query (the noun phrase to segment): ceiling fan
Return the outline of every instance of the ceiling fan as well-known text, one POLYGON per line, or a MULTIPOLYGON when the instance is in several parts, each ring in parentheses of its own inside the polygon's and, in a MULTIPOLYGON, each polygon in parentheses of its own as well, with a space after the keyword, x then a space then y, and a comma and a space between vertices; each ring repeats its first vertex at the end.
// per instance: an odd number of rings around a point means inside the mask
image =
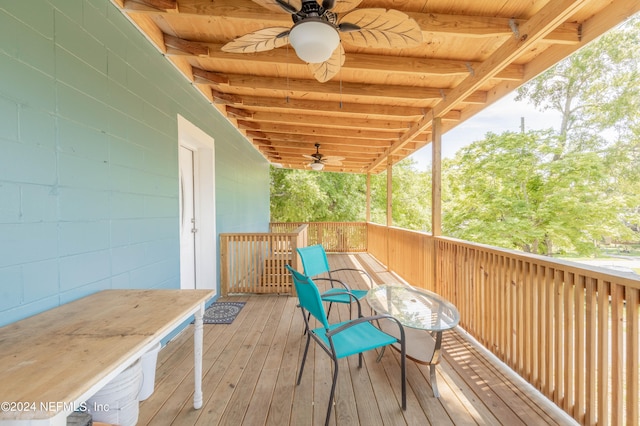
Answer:
POLYGON ((307 63, 315 78, 321 82, 326 82, 338 73, 345 60, 345 53, 340 40, 357 47, 400 48, 416 46, 422 42, 422 32, 416 21, 398 10, 378 8, 355 9, 362 0, 322 0, 322 5, 315 0, 256 0, 252 1, 270 10, 283 11, 290 13, 294 24, 291 28, 285 27, 269 27, 246 34, 224 45, 222 51, 234 53, 251 53, 271 50, 288 44, 292 45, 298 57, 307 63), (341 13, 347 13, 341 18, 341 13))
POLYGON ((342 165, 342 160, 344 160, 344 157, 336 156, 326 156, 320 153, 319 154, 320 143, 315 143, 316 151, 314 154, 308 155, 303 154, 303 158, 304 157, 313 161, 307 165, 312 169, 318 171, 323 170, 325 165, 340 166, 342 165))

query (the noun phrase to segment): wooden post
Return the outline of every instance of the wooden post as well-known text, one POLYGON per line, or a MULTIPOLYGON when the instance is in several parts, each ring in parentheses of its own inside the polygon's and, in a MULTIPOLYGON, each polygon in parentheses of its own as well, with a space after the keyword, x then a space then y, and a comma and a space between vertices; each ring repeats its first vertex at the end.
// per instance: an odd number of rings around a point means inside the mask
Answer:
POLYGON ((391 270, 392 259, 391 258, 391 247, 389 239, 389 235, 390 233, 389 228, 393 225, 392 214, 393 210, 392 189, 392 180, 393 176, 392 171, 392 164, 391 159, 389 156, 387 167, 387 207, 386 236, 387 260, 387 270, 391 270))
POLYGON ((371 221, 371 174, 367 172, 366 179, 366 215, 365 219, 367 223, 371 221))
POLYGON ((438 117, 433 120, 432 147, 432 233, 433 237, 442 235, 441 222, 441 141, 442 131, 441 118, 438 117))
POLYGON ((392 210, 393 205, 392 194, 392 165, 390 157, 389 159, 387 169, 387 219, 386 223, 388 227, 393 226, 392 214, 393 208, 392 210))
POLYGON ((222 297, 227 296, 228 292, 229 282, 229 274, 228 267, 229 269, 228 261, 229 263, 228 248, 228 239, 226 236, 220 235, 220 264, 221 272, 220 270, 221 282, 221 293, 222 297))
POLYGON ((442 235, 441 222, 441 147, 442 123, 440 117, 435 117, 433 121, 432 132, 432 220, 433 250, 433 266, 432 270, 433 288, 436 292, 441 292, 440 277, 440 273, 438 270, 438 261, 440 256, 438 236, 442 235))

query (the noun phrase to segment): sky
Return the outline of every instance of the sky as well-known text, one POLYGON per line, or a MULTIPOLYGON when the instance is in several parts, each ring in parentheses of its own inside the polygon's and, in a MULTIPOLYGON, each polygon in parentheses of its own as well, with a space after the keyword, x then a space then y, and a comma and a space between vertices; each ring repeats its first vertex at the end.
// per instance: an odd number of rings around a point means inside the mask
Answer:
MULTIPOLYGON (((536 110, 534 106, 523 101, 515 101, 516 92, 513 92, 487 108, 477 115, 444 134, 442 138, 442 157, 452 158, 459 149, 475 141, 482 140, 487 132, 491 132, 499 134, 508 131, 519 132, 521 128, 521 116, 525 121, 525 130, 539 130, 551 128, 559 129, 561 118, 558 112, 547 111, 543 112, 536 110)), ((431 143, 411 156, 417 161, 418 170, 425 170, 431 164, 431 143)))

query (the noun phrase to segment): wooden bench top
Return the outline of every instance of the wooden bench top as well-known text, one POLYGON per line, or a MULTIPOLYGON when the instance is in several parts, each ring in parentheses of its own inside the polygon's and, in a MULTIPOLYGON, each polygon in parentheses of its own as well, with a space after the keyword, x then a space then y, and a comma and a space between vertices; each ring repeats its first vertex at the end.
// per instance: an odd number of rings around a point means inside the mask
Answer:
POLYGON ((66 407, 56 408, 49 403, 69 404, 86 399, 106 384, 105 379, 110 379, 124 369, 188 318, 215 294, 210 290, 105 290, 0 328, 0 402, 21 403, 21 412, 0 410, 0 421, 6 419, 47 419, 62 411, 68 411, 66 407))

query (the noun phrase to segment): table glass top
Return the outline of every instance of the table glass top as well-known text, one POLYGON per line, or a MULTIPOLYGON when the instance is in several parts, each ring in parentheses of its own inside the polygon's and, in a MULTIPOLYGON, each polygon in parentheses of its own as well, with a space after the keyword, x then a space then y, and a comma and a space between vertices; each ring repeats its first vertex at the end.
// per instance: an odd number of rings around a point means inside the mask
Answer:
POLYGON ((430 291, 395 285, 383 285, 372 289, 368 293, 366 299, 373 310, 381 314, 388 314, 399 320, 404 326, 432 331, 440 331, 454 328, 459 322, 459 314, 455 306, 438 295, 430 291))

